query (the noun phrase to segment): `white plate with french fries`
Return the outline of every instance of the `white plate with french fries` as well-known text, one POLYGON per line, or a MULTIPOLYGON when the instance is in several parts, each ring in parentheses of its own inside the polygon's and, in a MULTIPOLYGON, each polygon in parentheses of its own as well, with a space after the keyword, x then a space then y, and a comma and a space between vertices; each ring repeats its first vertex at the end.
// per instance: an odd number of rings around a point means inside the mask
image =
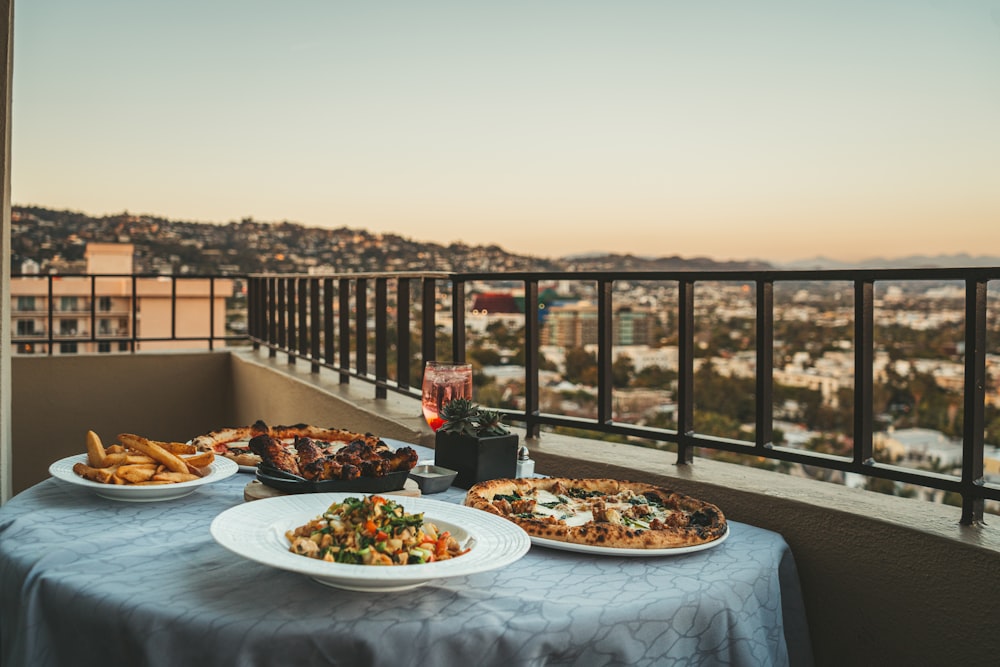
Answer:
POLYGON ((87 435, 87 452, 67 457, 51 464, 49 471, 54 478, 94 490, 98 496, 116 500, 135 502, 152 502, 180 498, 193 492, 200 486, 227 478, 239 470, 235 462, 208 452, 197 452, 191 444, 155 441, 133 434, 120 434, 115 445, 105 448, 98 435, 91 431, 87 435))

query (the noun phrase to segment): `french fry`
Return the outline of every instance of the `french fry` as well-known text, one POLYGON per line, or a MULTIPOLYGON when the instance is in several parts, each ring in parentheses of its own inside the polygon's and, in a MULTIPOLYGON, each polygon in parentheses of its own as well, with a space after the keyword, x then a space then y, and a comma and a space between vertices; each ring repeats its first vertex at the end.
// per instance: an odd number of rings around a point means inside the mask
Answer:
POLYGON ((127 454, 124 452, 117 452, 106 454, 100 466, 93 466, 104 468, 119 466, 127 463, 127 454))
POLYGON ((167 472, 163 472, 161 473, 157 473, 153 476, 151 481, 163 481, 173 483, 192 481, 199 479, 199 476, 191 473, 167 472))
POLYGON ((175 442, 156 442, 163 448, 170 452, 178 455, 193 454, 197 454, 197 449, 194 444, 175 442))
POLYGON ((133 453, 128 453, 126 456, 125 464, 131 465, 144 464, 154 464, 156 463, 155 459, 145 454, 133 453))
POLYGON ((211 464, 214 460, 214 452, 202 452, 200 453, 181 457, 188 465, 197 468, 203 468, 211 464))
POLYGON ((127 447, 134 449, 153 458, 157 462, 163 464, 169 471, 180 473, 189 474, 187 465, 181 458, 165 449, 155 442, 138 435, 124 433, 118 435, 118 440, 127 447))
POLYGON ((105 467, 104 463, 106 452, 99 436, 93 431, 89 430, 86 435, 86 443, 88 462, 91 467, 100 468, 105 467))
POLYGON ((119 443, 116 443, 105 448, 107 454, 118 453, 125 453, 126 449, 119 443))
POLYGON ((110 468, 99 468, 87 465, 79 461, 73 467, 73 472, 88 480, 106 484, 113 483, 114 475, 114 469, 110 468))
POLYGON ((116 472, 116 476, 130 483, 137 483, 151 480, 157 473, 156 464, 135 464, 131 465, 123 465, 119 466, 116 472))

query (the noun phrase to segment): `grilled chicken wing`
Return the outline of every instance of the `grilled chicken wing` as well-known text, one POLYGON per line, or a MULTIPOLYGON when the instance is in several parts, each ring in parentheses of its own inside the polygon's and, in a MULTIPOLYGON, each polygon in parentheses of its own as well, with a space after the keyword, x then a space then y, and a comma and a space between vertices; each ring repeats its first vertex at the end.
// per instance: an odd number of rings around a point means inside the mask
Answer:
POLYGON ((301 476, 301 472, 298 462, 298 456, 293 452, 288 450, 281 441, 266 434, 262 434, 253 438, 249 442, 249 447, 253 452, 261 457, 264 463, 280 470, 301 476))

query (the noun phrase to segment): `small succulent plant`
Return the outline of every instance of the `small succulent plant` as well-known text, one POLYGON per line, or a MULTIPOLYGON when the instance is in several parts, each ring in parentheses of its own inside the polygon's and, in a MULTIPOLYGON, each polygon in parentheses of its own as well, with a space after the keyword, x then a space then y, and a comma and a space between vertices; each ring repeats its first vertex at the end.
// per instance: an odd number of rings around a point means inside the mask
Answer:
POLYGON ((440 416, 446 421, 440 430, 449 433, 462 434, 474 437, 484 437, 506 435, 510 433, 502 421, 502 416, 498 411, 482 408, 468 399, 458 398, 450 401, 442 406, 440 416))

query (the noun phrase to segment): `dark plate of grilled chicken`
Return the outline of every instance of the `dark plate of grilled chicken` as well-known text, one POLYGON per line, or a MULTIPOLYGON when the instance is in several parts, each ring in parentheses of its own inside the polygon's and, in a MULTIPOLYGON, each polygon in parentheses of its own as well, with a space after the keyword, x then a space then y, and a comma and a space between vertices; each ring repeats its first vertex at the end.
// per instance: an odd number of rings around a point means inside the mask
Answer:
POLYGON ((250 450, 262 457, 262 462, 258 467, 256 476, 263 484, 287 493, 340 492, 386 492, 402 489, 418 458, 415 450, 407 446, 393 449, 380 439, 369 436, 346 442, 329 443, 307 437, 297 437, 291 444, 264 433, 249 441, 250 450))

